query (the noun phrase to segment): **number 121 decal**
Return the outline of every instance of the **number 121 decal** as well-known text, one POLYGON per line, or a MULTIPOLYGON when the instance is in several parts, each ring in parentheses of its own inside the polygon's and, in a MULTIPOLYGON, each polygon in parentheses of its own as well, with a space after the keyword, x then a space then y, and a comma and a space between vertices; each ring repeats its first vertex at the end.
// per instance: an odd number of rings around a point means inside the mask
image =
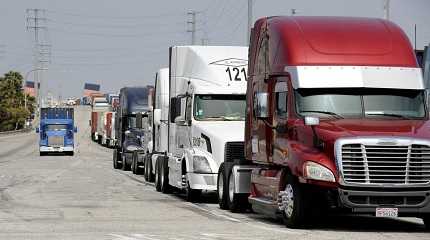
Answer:
POLYGON ((236 67, 230 68, 232 67, 228 67, 225 71, 228 73, 230 81, 240 81, 244 80, 247 81, 247 77, 245 68, 240 68, 236 67))

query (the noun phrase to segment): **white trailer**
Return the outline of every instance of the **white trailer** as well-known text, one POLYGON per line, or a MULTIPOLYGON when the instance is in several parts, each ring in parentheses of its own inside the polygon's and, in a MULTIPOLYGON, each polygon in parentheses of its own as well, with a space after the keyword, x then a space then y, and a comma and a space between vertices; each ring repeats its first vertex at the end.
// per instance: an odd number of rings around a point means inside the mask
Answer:
POLYGON ((155 184, 158 191, 168 192, 171 187, 184 190, 189 201, 197 200, 202 191, 217 191, 217 175, 220 164, 225 161, 233 161, 238 157, 243 156, 244 126, 246 102, 245 98, 247 73, 247 47, 217 46, 174 46, 170 50, 169 83, 167 87, 169 94, 167 100, 165 94, 167 89, 158 90, 156 85, 156 109, 154 109, 154 131, 165 131, 158 133, 154 143, 155 149, 152 159, 155 159, 155 184), (163 98, 163 106, 157 105, 157 98, 163 98))

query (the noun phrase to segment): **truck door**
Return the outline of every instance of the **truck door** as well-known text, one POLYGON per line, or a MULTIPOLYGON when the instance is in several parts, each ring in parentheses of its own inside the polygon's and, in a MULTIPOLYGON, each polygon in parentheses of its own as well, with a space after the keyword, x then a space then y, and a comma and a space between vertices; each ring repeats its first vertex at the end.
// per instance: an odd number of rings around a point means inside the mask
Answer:
POLYGON ((287 146, 288 136, 287 132, 288 102, 288 87, 287 82, 288 78, 283 76, 274 78, 273 99, 273 135, 273 139, 271 148, 273 156, 273 162, 277 163, 281 163, 286 159, 287 155, 287 146))

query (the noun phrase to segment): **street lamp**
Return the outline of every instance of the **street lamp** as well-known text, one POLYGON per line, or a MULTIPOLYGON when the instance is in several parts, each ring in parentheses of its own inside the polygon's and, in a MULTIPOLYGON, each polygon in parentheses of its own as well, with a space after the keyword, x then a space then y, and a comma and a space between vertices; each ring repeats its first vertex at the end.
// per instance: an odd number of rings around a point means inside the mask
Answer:
MULTIPOLYGON (((46 68, 37 68, 33 69, 27 72, 24 78, 24 87, 26 83, 29 75, 30 73, 40 70, 49 70, 46 68)), ((27 108, 27 95, 24 91, 24 104, 26 110, 27 108)), ((37 84, 36 86, 35 84, 35 88, 38 88, 37 84)), ((40 89, 37 89, 37 93, 38 91, 40 89)))

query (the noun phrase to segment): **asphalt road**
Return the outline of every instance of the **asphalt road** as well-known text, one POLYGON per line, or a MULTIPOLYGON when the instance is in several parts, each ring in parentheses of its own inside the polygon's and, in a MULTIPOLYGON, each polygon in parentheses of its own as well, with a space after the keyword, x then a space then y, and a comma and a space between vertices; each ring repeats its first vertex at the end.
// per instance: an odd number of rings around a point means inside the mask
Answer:
POLYGON ((112 168, 112 150, 104 148, 89 140, 89 108, 78 107, 75 114, 79 131, 77 138, 77 151, 75 156, 48 156, 38 157, 37 136, 34 132, 0 137, 0 239, 115 239, 119 240, 196 239, 346 239, 430 239, 430 234, 424 231, 422 221, 414 218, 386 219, 370 217, 342 216, 327 217, 321 224, 315 226, 310 230, 297 230, 285 228, 281 222, 256 214, 249 213, 235 214, 219 209, 212 195, 206 195, 202 203, 194 204, 186 202, 180 194, 171 194, 167 195, 156 192, 152 184, 145 183, 142 176, 138 176, 112 168))

